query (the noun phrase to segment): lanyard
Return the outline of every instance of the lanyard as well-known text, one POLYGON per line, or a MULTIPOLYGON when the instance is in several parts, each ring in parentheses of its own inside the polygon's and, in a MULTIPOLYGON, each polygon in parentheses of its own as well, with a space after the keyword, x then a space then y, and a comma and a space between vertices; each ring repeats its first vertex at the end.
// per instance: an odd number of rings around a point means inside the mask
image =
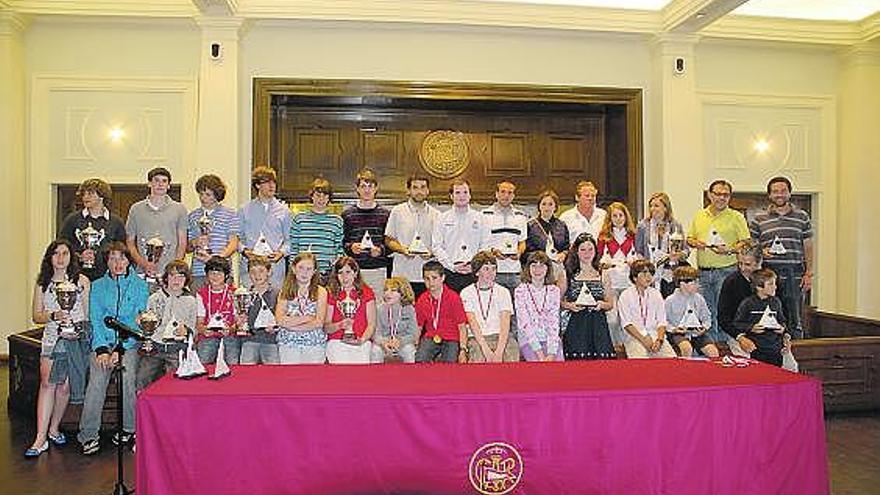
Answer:
POLYGON ((544 295, 540 309, 539 309, 535 298, 531 288, 531 283, 526 285, 527 290, 536 312, 540 316, 544 316, 545 306, 547 301, 548 293, 548 286, 544 285, 544 295))
POLYGON ((209 286, 208 289, 208 310, 212 315, 216 313, 222 313, 225 306, 228 294, 228 286, 224 286, 223 293, 221 297, 219 307, 217 307, 215 312, 215 306, 213 300, 213 292, 209 286))
POLYGON ((648 332, 647 323, 648 318, 649 314, 649 308, 646 301, 645 302, 646 297, 639 293, 639 303, 640 315, 643 326, 643 330, 647 333, 648 332))
POLYGON ((438 327, 439 321, 440 311, 442 304, 443 289, 441 287, 441 292, 439 298, 438 296, 437 302, 436 309, 434 309, 433 304, 434 299, 431 296, 430 298, 433 314, 433 326, 435 332, 439 331, 438 327))
POLYGON ((481 315, 483 320, 484 324, 488 321, 489 314, 491 307, 492 301, 494 294, 494 285, 490 287, 490 292, 488 304, 484 312, 480 293, 481 291, 479 287, 475 285, 476 292, 481 315))
POLYGON ((393 318, 391 305, 387 306, 387 311, 390 329, 390 336, 393 340, 397 337, 398 327, 402 312, 402 307, 398 309, 397 314, 397 319, 393 318))

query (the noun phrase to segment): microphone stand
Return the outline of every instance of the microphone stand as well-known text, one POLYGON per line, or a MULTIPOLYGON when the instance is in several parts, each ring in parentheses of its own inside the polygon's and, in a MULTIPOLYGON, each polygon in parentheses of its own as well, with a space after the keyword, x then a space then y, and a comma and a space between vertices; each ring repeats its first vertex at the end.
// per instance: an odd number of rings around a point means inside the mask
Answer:
POLYGON ((123 365, 124 351, 122 333, 117 328, 116 333, 115 353, 116 351, 119 357, 117 362, 114 366, 112 373, 116 374, 117 382, 117 393, 118 397, 116 409, 116 438, 119 440, 116 442, 117 458, 117 479, 113 490, 112 495, 129 495, 135 492, 127 488, 124 482, 124 474, 123 451, 125 447, 122 441, 123 433, 123 416, 124 390, 123 381, 125 368, 123 365))

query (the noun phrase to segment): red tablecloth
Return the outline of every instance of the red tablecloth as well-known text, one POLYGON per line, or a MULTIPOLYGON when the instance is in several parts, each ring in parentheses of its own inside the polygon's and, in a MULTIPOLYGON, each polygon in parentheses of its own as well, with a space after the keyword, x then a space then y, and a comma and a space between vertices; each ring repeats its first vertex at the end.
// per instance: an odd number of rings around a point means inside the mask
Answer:
POLYGON ((622 361, 472 365, 300 366, 234 367, 232 376, 222 381, 161 379, 138 397, 137 489, 139 494, 220 494, 475 493, 468 469, 477 448, 491 442, 503 442, 515 448, 521 457, 519 482, 513 494, 661 494, 826 494, 829 488, 820 382, 762 364, 731 369, 712 363, 675 360, 622 361))

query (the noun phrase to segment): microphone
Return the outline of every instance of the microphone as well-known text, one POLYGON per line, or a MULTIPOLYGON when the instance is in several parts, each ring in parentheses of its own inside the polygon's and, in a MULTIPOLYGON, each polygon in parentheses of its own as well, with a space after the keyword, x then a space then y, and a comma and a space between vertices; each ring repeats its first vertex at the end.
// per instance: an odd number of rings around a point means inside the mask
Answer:
POLYGON ((122 338, 131 337, 139 341, 143 341, 147 340, 146 336, 141 332, 123 323, 117 319, 111 316, 106 316, 103 321, 106 326, 119 332, 122 338))

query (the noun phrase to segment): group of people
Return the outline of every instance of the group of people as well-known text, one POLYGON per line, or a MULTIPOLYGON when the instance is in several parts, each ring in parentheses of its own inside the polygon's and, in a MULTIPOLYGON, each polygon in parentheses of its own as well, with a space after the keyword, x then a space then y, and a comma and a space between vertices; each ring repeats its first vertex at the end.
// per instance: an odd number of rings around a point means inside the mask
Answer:
POLYGON ((98 452, 101 414, 112 370, 120 361, 124 368, 123 434, 112 437, 115 443, 134 444, 136 393, 178 365, 178 355, 192 339, 201 362, 214 363, 221 348, 229 364, 554 361, 613 358, 622 350, 630 358, 719 355, 718 343, 725 343, 735 352, 781 366, 790 335, 799 337, 802 291, 810 288, 812 269, 812 231, 808 214, 790 202, 791 182, 780 176, 768 182, 769 205, 748 224, 742 214, 728 207, 733 186, 721 179, 709 185, 709 205, 697 213, 686 232, 674 215, 669 197, 660 191, 650 197, 646 216, 637 225, 625 204, 613 201, 606 210, 596 206, 597 188, 588 180, 576 184, 575 206, 556 217, 561 202, 554 190, 541 191, 534 218, 513 205, 517 186, 506 179, 496 185, 494 204, 480 211, 471 205, 470 183, 457 178, 448 186, 452 207, 442 212, 428 203, 429 178, 415 175, 406 181, 407 200, 388 209, 376 203, 378 181, 373 171, 364 168, 355 178, 357 201, 338 215, 329 212, 334 190, 325 178, 315 178, 309 190, 310 208, 295 215, 276 195, 276 174, 270 167, 257 167, 252 174, 254 197, 237 211, 222 204, 227 189, 219 176, 205 175, 194 184, 201 206, 190 212, 168 196, 171 173, 162 167, 148 172, 149 196, 131 207, 126 223, 109 212, 110 186, 99 178, 84 181, 77 192, 84 208, 65 219, 59 236, 45 251, 34 291, 33 320, 44 325, 36 438, 24 455, 35 458, 50 447, 68 442, 58 427, 67 403, 83 403, 78 439, 85 454, 98 452), (123 337, 104 322, 109 315, 125 325, 147 329, 147 314, 152 323, 146 343, 123 337), (240 254, 239 283, 235 285, 231 260, 240 254), (249 305, 235 304, 243 287, 249 295, 249 305), (60 304, 75 286, 75 304, 60 304), (691 249, 696 251, 696 267, 688 262, 691 249))

